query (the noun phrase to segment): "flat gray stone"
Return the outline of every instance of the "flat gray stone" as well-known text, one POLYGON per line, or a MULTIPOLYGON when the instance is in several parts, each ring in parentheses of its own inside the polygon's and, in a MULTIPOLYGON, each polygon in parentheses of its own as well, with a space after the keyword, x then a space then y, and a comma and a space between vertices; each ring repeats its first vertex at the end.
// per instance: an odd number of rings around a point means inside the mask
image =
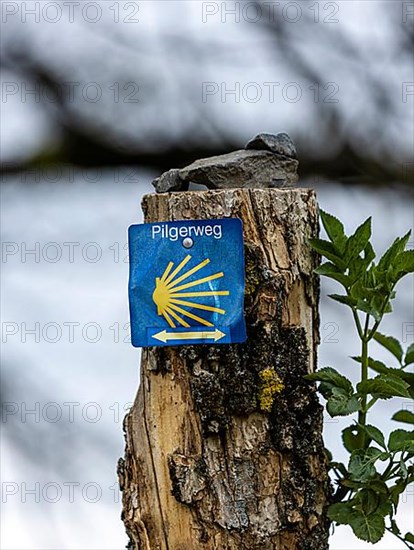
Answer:
POLYGON ((179 175, 182 180, 205 185, 210 189, 249 188, 281 188, 294 186, 298 180, 297 169, 299 164, 297 160, 288 158, 268 151, 248 150, 239 150, 228 154, 201 159, 180 170, 179 175))
POLYGON ((175 169, 170 169, 152 182, 152 184, 155 188, 157 193, 164 193, 176 191, 183 191, 188 189, 188 184, 181 179, 179 174, 181 170, 175 169))
POLYGON ((288 134, 284 133, 280 133, 276 135, 263 133, 257 135, 246 144, 245 149, 248 150, 268 150, 280 155, 290 158, 296 159, 297 155, 296 148, 294 143, 288 134))

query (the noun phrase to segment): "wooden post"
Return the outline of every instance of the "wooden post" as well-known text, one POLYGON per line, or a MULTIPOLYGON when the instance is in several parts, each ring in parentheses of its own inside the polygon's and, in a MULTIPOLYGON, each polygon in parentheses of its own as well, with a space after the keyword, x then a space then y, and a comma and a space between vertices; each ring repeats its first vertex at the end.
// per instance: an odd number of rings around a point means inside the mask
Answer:
POLYGON ((237 217, 243 219, 246 269, 246 289, 245 308, 248 336, 247 343, 236 345, 206 345, 142 349, 141 382, 136 400, 125 420, 126 453, 119 463, 119 476, 123 497, 123 518, 132 548, 142 550, 323 550, 328 548, 328 523, 326 510, 329 488, 322 436, 322 408, 318 403, 314 385, 304 380, 303 375, 314 370, 318 340, 318 282, 313 272, 318 260, 306 241, 318 233, 317 206, 314 191, 307 189, 230 189, 226 190, 153 194, 144 197, 143 206, 146 222, 237 217))

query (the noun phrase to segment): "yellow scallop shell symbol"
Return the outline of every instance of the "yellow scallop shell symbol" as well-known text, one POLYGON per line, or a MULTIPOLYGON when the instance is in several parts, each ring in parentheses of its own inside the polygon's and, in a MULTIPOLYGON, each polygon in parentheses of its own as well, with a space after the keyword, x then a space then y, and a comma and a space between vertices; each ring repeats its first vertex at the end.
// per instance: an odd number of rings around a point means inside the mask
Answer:
POLYGON ((191 259, 191 255, 187 255, 173 271, 174 262, 169 262, 162 276, 156 278, 156 283, 152 298, 157 307, 157 311, 158 315, 163 316, 171 328, 176 328, 175 321, 184 327, 190 327, 189 323, 182 318, 182 316, 193 320, 205 326, 214 326, 211 322, 190 312, 185 309, 198 309, 221 314, 225 314, 225 310, 216 307, 185 300, 182 298, 214 296, 222 296, 229 295, 229 290, 223 290, 219 291, 211 290, 206 291, 204 290, 199 291, 181 292, 189 288, 195 287, 224 276, 224 272, 219 272, 193 281, 182 284, 180 283, 210 263, 209 259, 204 260, 194 267, 180 275, 179 274, 191 259))

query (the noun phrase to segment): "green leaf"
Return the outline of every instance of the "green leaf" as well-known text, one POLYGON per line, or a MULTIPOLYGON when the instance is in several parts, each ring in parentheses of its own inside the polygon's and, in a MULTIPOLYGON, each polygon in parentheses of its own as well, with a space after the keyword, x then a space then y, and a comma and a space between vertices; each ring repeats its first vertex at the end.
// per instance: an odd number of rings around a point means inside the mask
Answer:
POLYGON ((362 511, 367 516, 375 512, 379 505, 379 496, 373 490, 369 489, 361 489, 357 494, 356 503, 355 508, 362 511))
POLYGON ((372 316, 375 320, 376 321, 380 321, 381 317, 381 313, 380 308, 376 307, 372 304, 371 303, 367 303, 367 301, 358 298, 357 302, 356 307, 358 310, 368 314, 372 316))
POLYGON ((358 257, 351 261, 348 265, 348 271, 349 279, 351 283, 355 283, 361 279, 365 274, 368 265, 366 260, 358 256, 358 257))
POLYGON ((354 450, 361 449, 363 445, 363 435, 361 432, 360 426, 355 425, 345 428, 342 432, 342 439, 345 447, 351 454, 354 450))
POLYGON ((366 266, 367 266, 375 259, 376 255, 374 250, 370 242, 368 242, 364 250, 364 261, 366 266))
POLYGON ((368 365, 371 369, 380 374, 391 374, 394 369, 391 368, 386 366, 383 362, 369 358, 368 361, 368 365))
POLYGON ((327 296, 340 303, 347 305, 351 307, 355 307, 357 303, 357 301, 356 300, 349 296, 343 295, 332 294, 327 296))
MULTIPOLYGON (((368 357, 368 366, 376 372, 382 374, 390 374, 394 369, 388 367, 383 363, 370 357, 368 357)), ((362 360, 361 356, 352 356, 351 358, 355 361, 362 364, 362 360)))
POLYGON ((348 469, 352 480, 363 482, 375 477, 377 473, 374 464, 378 459, 383 460, 387 456, 378 449, 371 447, 367 449, 359 449, 352 452, 349 462, 348 469))
POLYGON ((397 279, 399 279, 405 275, 414 272, 414 250, 409 250, 400 253, 396 258, 393 266, 397 274, 397 279))
POLYGON ((400 460, 400 477, 404 480, 406 480, 408 477, 408 469, 406 464, 404 460, 403 461, 403 456, 401 453, 400 460))
POLYGON ((410 364, 414 363, 414 343, 408 347, 405 357, 404 364, 406 366, 410 364))
POLYGON ((393 397, 406 397, 410 398, 410 393, 408 392, 409 384, 400 378, 387 374, 381 374, 376 377, 359 383, 357 386, 358 393, 362 395, 370 394, 378 398, 387 399, 393 397))
POLYGON ((391 520, 391 530, 394 535, 399 535, 401 533, 395 521, 396 520, 391 520))
POLYGON ((337 416, 345 416, 356 412, 360 409, 360 405, 356 396, 351 382, 344 376, 331 367, 326 367, 314 373, 305 376, 306 379, 320 381, 319 390, 327 400, 327 411, 332 417, 337 416))
MULTIPOLYGON (((390 375, 395 378, 399 378, 405 381, 409 385, 408 391, 410 392, 414 391, 414 373, 404 371, 400 368, 396 368, 386 367, 386 365, 380 361, 375 360, 369 357, 368 362, 369 367, 376 372, 382 374, 386 374, 390 375)), ((361 363, 361 359, 360 355, 355 357, 350 357, 354 360, 359 363, 361 363)))
POLYGON ((359 539, 374 543, 378 542, 383 537, 385 530, 385 522, 383 517, 378 513, 374 513, 369 515, 359 514, 353 514, 351 517, 350 524, 354 533, 359 539))
POLYGON ((400 495, 405 491, 406 485, 405 483, 398 482, 393 486, 389 487, 390 497, 393 504, 396 509, 398 507, 399 499, 400 495))
POLYGON ((384 335, 378 332, 374 333, 374 339, 385 348, 395 356, 401 364, 403 353, 402 347, 400 343, 396 338, 389 336, 384 335))
POLYGON ((381 496, 381 498, 388 497, 388 488, 385 482, 381 479, 372 479, 374 480, 370 480, 367 484, 368 487, 373 490, 376 494, 381 496))
POLYGON ((401 410, 399 411, 393 415, 392 419, 396 421, 397 421, 410 424, 414 424, 414 413, 408 410, 401 410))
POLYGON ((342 223, 334 216, 320 209, 320 215, 322 222, 324 228, 329 238, 337 247, 342 252, 347 239, 344 231, 344 227, 342 223))
POLYGON ((414 399, 414 373, 411 373, 402 371, 401 373, 401 377, 405 382, 409 384, 408 392, 409 392, 411 399, 414 399))
POLYGON ((353 284, 350 290, 350 294, 356 301, 361 300, 365 300, 369 303, 371 303, 374 296, 374 292, 373 289, 369 288, 366 275, 364 275, 363 279, 360 279, 353 284))
POLYGON ((372 490, 363 490, 358 493, 357 497, 348 502, 343 502, 332 504, 328 509, 328 517, 338 524, 350 524, 356 536, 361 539, 374 543, 379 541, 382 537, 385 531, 385 524, 383 516, 380 512, 379 501, 379 496, 372 490))
POLYGON ((313 271, 320 276, 325 276, 334 280, 335 280, 341 284, 347 289, 350 283, 348 275, 346 275, 331 262, 326 262, 313 271))
POLYGON ((331 417, 340 416, 346 416, 360 410, 360 405, 359 401, 355 395, 350 395, 344 390, 340 388, 333 387, 330 395, 327 402, 326 408, 331 417))
POLYGON ((337 250, 334 245, 330 242, 325 240, 319 239, 310 239, 309 243, 313 249, 333 263, 336 266, 343 272, 344 272, 347 266, 343 258, 338 254, 337 250))
POLYGON ((329 463, 329 469, 332 469, 337 470, 341 473, 343 477, 347 476, 348 473, 346 468, 344 464, 340 462, 332 461, 332 459, 329 463))
POLYGON ((353 387, 351 382, 344 376, 334 369, 330 367, 326 367, 318 370, 317 372, 306 375, 305 378, 309 380, 314 380, 324 382, 336 387, 342 388, 348 392, 353 392, 353 387))
POLYGON ((399 254, 404 251, 406 244, 407 244, 411 234, 411 230, 407 234, 400 238, 396 238, 392 244, 384 254, 380 260, 378 265, 379 271, 387 271, 389 267, 393 264, 394 260, 397 256, 399 254))
POLYGON ((368 243, 371 236, 371 216, 366 221, 357 228, 354 234, 349 237, 345 247, 345 260, 346 264, 347 264, 358 256, 366 247, 368 243))
POLYGON ((392 515, 393 512, 392 505, 389 499, 389 498, 388 494, 386 500, 381 503, 378 507, 376 511, 376 512, 384 517, 392 515))
POLYGON ((331 452, 328 448, 325 447, 324 450, 325 455, 327 460, 329 463, 333 461, 333 456, 331 452))
POLYGON ((414 535, 412 533, 408 532, 405 535, 404 539, 409 542, 412 543, 414 543, 414 535))
POLYGON ((331 520, 336 522, 338 524, 349 524, 349 520, 350 516, 353 512, 352 503, 350 502, 339 502, 333 504, 329 506, 328 511, 328 516, 331 520))
POLYGON ((410 431, 399 429, 392 432, 389 437, 388 446, 390 451, 405 451, 414 452, 414 431, 408 432, 410 431))
POLYGON ((360 428, 365 431, 372 441, 376 442, 379 445, 385 449, 386 449, 386 446, 384 436, 382 432, 376 427, 371 425, 366 425, 364 426, 360 425, 360 428))

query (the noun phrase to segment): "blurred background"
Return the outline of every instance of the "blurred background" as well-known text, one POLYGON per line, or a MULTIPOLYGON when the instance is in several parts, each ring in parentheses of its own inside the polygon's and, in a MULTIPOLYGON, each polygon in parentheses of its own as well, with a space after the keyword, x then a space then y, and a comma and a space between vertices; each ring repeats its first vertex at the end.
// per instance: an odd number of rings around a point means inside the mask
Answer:
MULTIPOLYGON (((195 159, 239 149, 258 132, 288 132, 297 144, 302 185, 316 188, 321 206, 343 219, 349 232, 372 214, 374 239, 379 254, 397 237, 413 227, 414 133, 414 2, 394 0, 205 2, 201 1, 1 1, 1 193, 2 271, 1 300, 2 334, 1 397, 2 549, 121 549, 127 542, 120 516, 121 507, 115 466, 123 451, 122 419, 136 393, 139 377, 139 352, 129 344, 126 239, 127 226, 143 221, 139 203, 144 194, 152 191, 151 181, 168 168, 183 167, 195 159)), ((327 364, 343 370, 356 381, 357 373, 348 355, 359 354, 350 314, 339 305, 325 298, 336 286, 324 280, 322 284, 320 367, 327 364)), ((400 339, 406 348, 414 337, 413 278, 401 282, 393 316, 386 319, 382 331, 400 339)), ((373 548, 355 538, 346 527, 332 534, 332 550, 373 548)), ((385 432, 392 431, 390 412, 402 407, 414 410, 412 402, 402 402, 376 408, 375 416, 385 432)), ((401 530, 413 530, 414 490, 402 495, 401 530)), ((339 435, 342 423, 326 419, 325 443, 341 459, 339 435)), ((375 548, 387 550, 402 548, 396 539, 386 536, 375 548)), ((390 361, 383 351, 376 348, 377 358, 390 361)))

